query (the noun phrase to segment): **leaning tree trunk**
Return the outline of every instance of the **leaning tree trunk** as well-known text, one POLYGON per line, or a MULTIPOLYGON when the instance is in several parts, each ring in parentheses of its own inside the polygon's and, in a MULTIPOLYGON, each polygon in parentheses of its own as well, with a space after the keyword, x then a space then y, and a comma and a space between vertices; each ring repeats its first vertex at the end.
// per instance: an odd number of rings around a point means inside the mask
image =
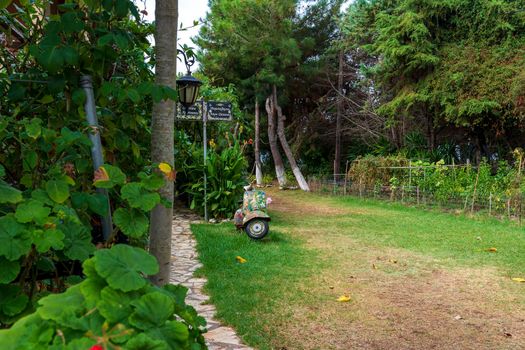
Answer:
POLYGON ((256 97, 255 106, 255 144, 254 148, 255 152, 255 168, 256 182, 257 186, 263 186, 263 178, 260 159, 260 147, 259 149, 260 141, 260 115, 258 99, 256 97))
MULTIPOLYGON (((155 68, 156 84, 170 87, 175 89, 177 53, 176 45, 178 14, 178 0, 156 0, 155 19, 156 26, 155 35, 156 64, 155 68)), ((160 272, 151 278, 156 285, 161 285, 169 283, 173 208, 158 204, 151 213, 150 234, 149 252, 157 258, 160 266, 160 272)), ((152 163, 167 163, 173 167, 174 163, 174 111, 175 103, 171 100, 163 100, 153 105, 151 133, 152 137, 151 141, 152 163)), ((168 181, 160 190, 161 197, 172 203, 174 196, 174 182, 168 181)))
POLYGON ((276 132, 275 119, 275 106, 273 100, 270 95, 266 100, 266 109, 268 116, 268 136, 270 148, 274 162, 275 170, 278 182, 280 187, 286 186, 286 180, 283 162, 278 148, 276 132))
POLYGON ((343 90, 342 92, 343 84, 343 51, 341 50, 339 54, 339 64, 337 93, 337 110, 336 121, 335 148, 334 171, 334 179, 340 174, 341 152, 341 124, 343 104, 343 90))
POLYGON ((277 101, 277 90, 275 84, 273 87, 273 100, 274 108, 277 113, 277 124, 278 122, 277 132, 281 145, 287 157, 289 162, 298 184, 301 189, 305 191, 310 191, 308 184, 305 180, 296 162, 291 149, 286 139, 284 128, 284 120, 286 119, 282 112, 282 110, 277 101))

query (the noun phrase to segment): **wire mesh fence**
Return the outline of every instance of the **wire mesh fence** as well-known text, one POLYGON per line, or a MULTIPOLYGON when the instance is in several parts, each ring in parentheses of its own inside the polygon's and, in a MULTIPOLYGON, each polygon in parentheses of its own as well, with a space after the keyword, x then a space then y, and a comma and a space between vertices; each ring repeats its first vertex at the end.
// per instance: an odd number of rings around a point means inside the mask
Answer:
POLYGON ((458 213, 480 213, 501 219, 505 218, 518 221, 521 225, 523 214, 523 196, 521 192, 512 194, 492 193, 488 191, 480 191, 474 182, 470 187, 456 193, 449 192, 445 195, 428 191, 422 186, 418 186, 417 177, 426 176, 425 171, 421 171, 423 167, 386 167, 397 181, 379 181, 371 185, 350 179, 349 174, 340 174, 324 177, 312 177, 308 179, 310 190, 315 193, 336 196, 350 196, 390 201, 410 205, 415 205, 427 208, 435 208, 458 213))

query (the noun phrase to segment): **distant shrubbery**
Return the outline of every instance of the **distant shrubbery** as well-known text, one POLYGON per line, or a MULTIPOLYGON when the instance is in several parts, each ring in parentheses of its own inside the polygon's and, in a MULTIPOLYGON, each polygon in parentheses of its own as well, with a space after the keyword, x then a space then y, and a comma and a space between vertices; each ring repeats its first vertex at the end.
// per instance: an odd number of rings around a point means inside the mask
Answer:
POLYGON ((515 161, 513 165, 503 160, 494 165, 484 161, 478 166, 466 165, 457 166, 447 165, 442 160, 437 162, 411 161, 403 156, 391 156, 387 157, 375 156, 367 156, 356 160, 352 165, 348 174, 348 178, 351 188, 356 191, 374 191, 378 193, 387 189, 393 198, 404 193, 416 193, 430 197, 439 203, 445 204, 451 201, 464 201, 465 205, 473 205, 477 202, 490 202, 493 208, 521 200, 522 193, 525 189, 525 185, 522 180, 523 160, 523 151, 519 150, 514 151, 515 161))

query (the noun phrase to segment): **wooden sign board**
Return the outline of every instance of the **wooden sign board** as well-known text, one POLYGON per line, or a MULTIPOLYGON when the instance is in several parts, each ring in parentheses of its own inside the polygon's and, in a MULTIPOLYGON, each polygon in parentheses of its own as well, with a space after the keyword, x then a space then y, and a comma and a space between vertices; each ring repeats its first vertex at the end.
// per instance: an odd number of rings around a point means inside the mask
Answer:
POLYGON ((207 114, 208 120, 213 121, 232 121, 232 103, 228 102, 209 101, 207 104, 207 114))

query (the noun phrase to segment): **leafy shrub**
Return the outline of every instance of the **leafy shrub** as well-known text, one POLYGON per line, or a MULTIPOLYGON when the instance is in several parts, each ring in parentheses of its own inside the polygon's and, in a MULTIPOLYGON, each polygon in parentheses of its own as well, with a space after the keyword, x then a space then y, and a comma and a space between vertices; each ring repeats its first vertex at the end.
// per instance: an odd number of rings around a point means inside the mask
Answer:
POLYGON ((390 156, 386 157, 367 155, 367 156, 356 159, 351 166, 348 173, 348 178, 352 183, 353 186, 357 186, 372 187, 379 181, 384 184, 388 184, 391 178, 395 176, 396 171, 390 167, 401 167, 409 165, 409 160, 403 156, 390 156))
POLYGON ((285 173, 286 183, 289 186, 297 186, 297 182, 295 176, 291 170, 287 170, 285 173))
MULTIPOLYGON (((5 291, 5 298, 0 298, 0 324, 6 325, 16 320, 19 315, 32 308, 31 299, 37 299, 48 290, 59 290, 65 287, 58 282, 58 277, 71 275, 77 262, 85 261, 95 250, 92 240, 90 219, 95 214, 106 217, 109 208, 107 198, 101 194, 95 193, 72 191, 76 186, 75 181, 67 175, 63 174, 42 182, 41 188, 23 192, 11 186, 1 179, 4 172, 1 167, 0 176, 0 292, 5 291)), ((118 167, 104 165, 98 170, 101 174, 94 182, 95 187, 108 189, 118 205, 113 214, 113 220, 117 229, 124 233, 132 243, 144 246, 149 224, 147 213, 161 201, 157 190, 165 183, 161 174, 143 172, 139 173, 140 181, 126 183, 126 176, 118 167)))
POLYGON ((364 189, 371 189, 375 192, 382 186, 389 186, 393 198, 401 186, 413 192, 416 187, 420 192, 432 197, 439 202, 445 204, 451 201, 460 200, 466 203, 478 199, 485 202, 492 201, 494 209, 502 205, 504 200, 516 200, 522 196, 524 184, 521 174, 523 167, 523 158, 522 151, 516 149, 515 153, 516 161, 514 166, 510 166, 507 162, 501 161, 497 166, 496 172, 493 165, 483 161, 476 168, 471 165, 461 166, 447 166, 443 160, 432 163, 425 161, 410 161, 402 156, 392 157, 383 157, 367 156, 359 159, 351 165, 348 175, 351 185, 355 190, 364 189))
POLYGON ((178 167, 183 176, 177 181, 182 188, 190 197, 191 203, 190 207, 204 213, 204 171, 206 170, 207 178, 207 200, 210 216, 217 218, 227 218, 232 216, 238 206, 238 200, 242 198, 243 188, 247 183, 246 171, 247 165, 243 153, 244 147, 236 140, 230 141, 229 146, 223 149, 219 149, 212 140, 208 153, 206 168, 203 164, 203 152, 200 146, 190 143, 185 136, 178 136, 187 144, 177 153, 178 167))
MULTIPOLYGON (((38 307, 35 312, 21 319, 13 325, 11 329, 0 331, 0 342, 5 349, 88 349, 92 346, 99 345, 105 349, 116 349, 122 347, 126 349, 205 349, 205 344, 202 331, 206 321, 191 307, 184 303, 187 289, 181 286, 167 285, 161 288, 152 285, 144 276, 158 273, 158 265, 155 259, 143 250, 126 245, 116 245, 109 249, 103 249, 96 252, 93 257, 83 262, 83 271, 86 277, 82 282, 69 288, 65 293, 46 296, 38 301, 38 307)), ((2 288, 3 294, 10 293, 10 289, 2 288)))
MULTIPOLYGON (((112 210, 115 240, 142 247, 147 244, 149 220, 148 212, 157 204, 172 205, 161 199, 157 192, 166 179, 172 182, 174 175, 169 169, 164 176, 149 164, 149 120, 153 101, 176 98, 176 92, 171 88, 153 84, 153 61, 144 58, 154 56, 147 38, 154 26, 143 22, 132 0, 94 1, 72 1, 59 5, 56 14, 41 16, 49 10, 50 1, 24 1, 17 3, 19 10, 14 13, 1 11, 9 22, 26 24, 19 27, 22 37, 28 38, 14 53, 7 46, 0 46, 0 190, 0 329, 16 323, 11 330, 0 332, 0 343, 10 349, 86 349, 97 343, 112 349, 118 345, 131 349, 199 348, 204 344, 199 329, 204 323, 192 309, 184 305, 184 288, 171 286, 161 289, 151 286, 142 275, 157 273, 157 263, 142 250, 124 245, 95 252, 95 244, 100 247, 112 245, 114 241, 102 242, 100 217, 112 210), (86 127, 84 107, 86 96, 79 82, 84 73, 92 77, 100 129, 86 127), (108 164, 92 169, 89 134, 99 130, 108 164), (98 189, 108 191, 111 205, 98 189), (87 277, 82 281, 81 261, 87 277), (173 312, 183 320, 176 322, 173 312)), ((10 3, 1 2, 1 9, 10 3)))

